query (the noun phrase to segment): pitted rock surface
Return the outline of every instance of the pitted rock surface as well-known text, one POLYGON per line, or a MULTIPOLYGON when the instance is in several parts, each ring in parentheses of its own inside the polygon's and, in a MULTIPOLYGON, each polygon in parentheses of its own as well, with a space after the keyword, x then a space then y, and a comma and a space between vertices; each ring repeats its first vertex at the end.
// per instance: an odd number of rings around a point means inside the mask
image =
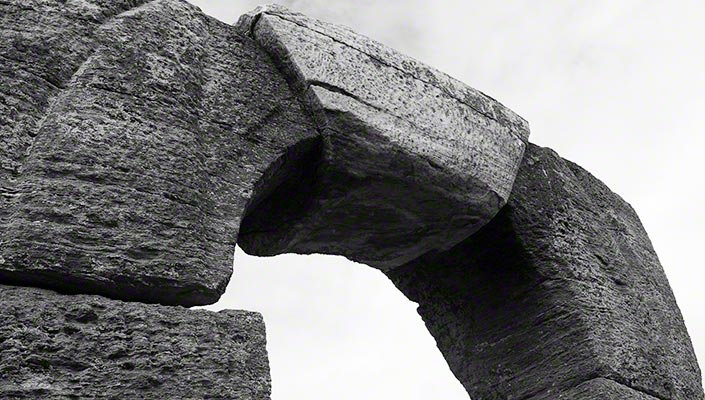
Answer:
POLYGON ((92 397, 107 393, 119 398, 202 397, 268 398, 269 386, 261 318, 248 312, 203 313, 177 308, 116 301, 107 298, 190 306, 215 302, 228 285, 236 241, 248 252, 266 256, 288 252, 340 254, 383 270, 408 297, 420 304, 419 311, 452 370, 474 399, 589 399, 606 398, 702 400, 700 374, 682 318, 654 251, 633 209, 594 177, 548 150, 527 144, 528 124, 498 102, 431 68, 339 26, 323 23, 278 7, 268 7, 243 17, 237 26, 222 24, 182 0, 106 1, 0 0, 0 284, 46 287, 61 292, 99 294, 67 296, 41 289, 0 286, 0 397, 92 397))
POLYGON ((254 400, 270 399, 270 382, 264 325, 261 315, 253 312, 228 310, 217 312, 109 300, 100 296, 81 295, 69 296, 42 289, 5 286, 0 287, 0 398, 42 399, 93 398, 120 399, 183 399, 212 398, 254 400))
MULTIPOLYGON (((258 50, 253 40, 238 35, 234 28, 204 15, 194 6, 178 0, 155 0, 105 20, 77 30, 84 47, 69 56, 44 44, 65 42, 72 37, 63 30, 52 30, 48 21, 44 35, 49 38, 25 49, 24 63, 32 67, 34 59, 51 53, 53 65, 74 65, 61 73, 61 86, 51 88, 45 108, 17 113, 37 123, 9 138, 24 146, 9 154, 20 163, 13 178, 11 194, 2 207, 8 212, 0 233, 0 278, 5 282, 47 287, 65 292, 95 293, 123 299, 186 305, 213 303, 223 292, 231 275, 234 249, 240 223, 248 205, 279 183, 282 166, 312 145, 317 133, 267 56, 258 50)), ((78 24, 84 20, 68 13, 72 8, 49 7, 52 1, 37 2, 43 18, 64 28, 63 18, 78 24)), ((30 23, 24 18, 7 19, 7 26, 20 33, 30 23)), ((19 88, 34 82, 34 75, 8 75, 19 88)), ((25 125, 14 122, 3 127, 14 132, 25 125)), ((0 57, 0 64, 14 66, 0 57)))
POLYGON ((46 114, 51 107, 55 97, 69 84, 73 76, 94 50, 97 44, 96 32, 103 24, 110 24, 115 16, 145 2, 136 0, 104 1, 97 0, 64 2, 31 0, 0 1, 0 225, 9 213, 8 201, 17 195, 16 183, 23 161, 46 114))
MULTIPOLYGON (((430 253, 416 261, 387 273, 398 288, 419 305, 418 310, 456 376, 474 399, 521 398, 557 398, 540 396, 546 393, 560 393, 590 379, 602 377, 627 386, 635 391, 661 399, 678 400, 704 399, 701 375, 685 326, 666 277, 646 233, 632 208, 597 179, 578 166, 561 158, 551 150, 529 145, 507 206, 487 225, 474 235, 447 252, 430 253)), ((595 399, 596 394, 587 389, 585 396, 576 394, 569 399, 595 399)))
MULTIPOLYGON (((238 24, 241 30, 255 39, 271 56, 307 105, 325 139, 323 151, 324 163, 313 180, 316 201, 299 213, 275 217, 257 216, 259 223, 244 229, 240 244, 248 252, 263 255, 290 252, 342 254, 353 260, 383 269, 396 267, 434 249, 447 249, 471 234, 493 217, 508 197, 529 133, 527 122, 495 100, 436 70, 344 27, 319 21, 277 6, 266 6, 242 17, 238 24), (281 218, 287 218, 287 224, 276 223, 281 218)), ((260 213, 271 215, 275 205, 260 213)))
MULTIPOLYGON (((366 104, 335 92, 320 92, 318 110, 311 109, 307 93, 291 90, 268 54, 235 27, 216 21, 181 0, 160 0, 126 5, 104 18, 101 4, 81 3, 81 10, 98 14, 100 18, 77 17, 72 7, 62 8, 48 0, 32 2, 49 26, 37 48, 25 48, 24 60, 6 47, 7 58, 28 63, 45 53, 52 54, 54 65, 64 65, 59 82, 46 93, 44 107, 12 110, 7 126, 16 145, 8 147, 7 156, 14 168, 3 189, 0 273, 2 282, 51 288, 68 293, 94 293, 127 300, 187 305, 214 303, 223 292, 229 279, 236 240, 250 253, 269 255, 284 252, 340 254, 382 269, 399 265, 431 250, 449 248, 488 221, 499 210, 512 183, 528 132, 526 122, 493 100, 436 71, 353 34, 355 44, 378 52, 387 65, 382 75, 390 75, 390 68, 404 68, 403 85, 388 100, 380 97, 382 113, 366 115, 366 104), (57 44, 67 38, 81 42, 80 52, 72 53, 57 44), (331 124, 313 123, 326 114, 331 124), (332 124, 341 135, 331 135, 332 124), (403 101, 406 91, 413 99, 403 101), (424 87, 411 91, 418 82, 424 87), (22 117, 33 123, 20 124, 22 117)), ((19 74, 8 60, 7 77, 17 86, 36 84, 34 75, 19 74)), ((381 91, 380 79, 358 79, 367 98, 381 91)), ((26 18, 7 19, 12 31, 22 32, 26 18)), ((314 41, 320 36, 314 29, 295 33, 314 41)), ((26 4, 20 1, 3 5, 18 14, 26 4)), ((332 89, 328 83, 311 89, 332 89)))
POLYGON ((581 383, 573 388, 559 392, 552 391, 550 390, 543 394, 527 400, 603 400, 607 399, 630 400, 659 400, 659 398, 633 389, 629 387, 611 380, 602 378, 597 378, 581 383))

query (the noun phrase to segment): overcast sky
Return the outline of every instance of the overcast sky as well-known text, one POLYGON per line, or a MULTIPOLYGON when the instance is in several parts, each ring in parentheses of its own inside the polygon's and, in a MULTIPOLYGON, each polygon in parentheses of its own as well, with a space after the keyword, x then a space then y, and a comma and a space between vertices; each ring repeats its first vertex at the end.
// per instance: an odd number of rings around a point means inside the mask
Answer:
MULTIPOLYGON (((705 273, 701 262, 705 236, 705 95, 705 5, 700 1, 613 0, 491 1, 388 1, 292 0, 279 3, 326 21, 341 23, 431 65, 492 96, 527 119, 531 125, 531 142, 550 147, 586 168, 632 204, 646 227, 671 283, 700 360, 705 360, 705 273)), ((377 270, 336 257, 287 255, 270 258, 251 258, 238 249, 235 258, 235 274, 226 294, 212 309, 235 308, 262 311, 267 325, 274 400, 303 399, 468 399, 466 392, 454 378, 410 302, 377 270)), ((207 13, 231 24, 260 2, 244 1, 193 0, 207 13)))

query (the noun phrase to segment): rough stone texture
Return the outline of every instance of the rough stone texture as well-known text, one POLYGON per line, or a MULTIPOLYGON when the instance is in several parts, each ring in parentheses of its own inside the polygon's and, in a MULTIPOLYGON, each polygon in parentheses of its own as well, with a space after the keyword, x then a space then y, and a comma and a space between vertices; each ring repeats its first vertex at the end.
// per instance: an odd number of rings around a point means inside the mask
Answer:
POLYGON ((43 119, 55 96, 66 87, 77 70, 93 51, 96 43, 95 31, 102 24, 109 24, 115 15, 144 2, 124 0, 116 1, 71 1, 65 2, 29 0, 0 1, 0 224, 10 211, 6 203, 17 195, 16 182, 24 158, 43 119))
MULTIPOLYGON (((428 67, 350 31, 271 6, 246 16, 234 27, 215 21, 184 1, 0 0, 0 282, 149 302, 189 305, 215 302, 228 284, 236 239, 250 253, 313 252, 340 254, 383 270, 409 298, 420 303, 420 312, 455 374, 475 399, 619 398, 703 400, 700 374, 681 316, 657 258, 633 209, 587 172, 547 150, 530 146, 519 168, 528 135, 527 123, 492 99, 428 67)), ((194 313, 178 308, 125 303, 92 296, 63 296, 46 290, 0 286, 0 397, 85 397, 115 393, 115 397, 267 397, 269 388, 261 320, 250 313, 194 313)))
POLYGON ((454 373, 474 400, 491 399, 527 399, 547 393, 562 393, 568 399, 623 398, 618 396, 595 397, 598 392, 616 390, 605 387, 570 389, 585 381, 602 377, 659 399, 678 400, 703 399, 701 376, 686 329, 667 280, 645 232, 633 209, 598 180, 576 165, 562 159, 551 150, 529 145, 507 206, 486 226, 450 251, 430 253, 411 263, 387 273, 396 286, 419 305, 419 311, 454 373))
POLYGON ((241 233, 240 245, 251 254, 268 255, 289 252, 342 254, 353 260, 383 269, 399 266, 432 249, 448 249, 475 231, 493 217, 507 199, 529 134, 527 122, 493 99, 430 67, 343 27, 318 21, 277 6, 266 6, 242 17, 238 24, 240 30, 253 37, 273 58, 296 91, 304 98, 324 138, 323 163, 313 175, 311 192, 315 200, 296 212, 274 214, 281 204, 264 206, 241 233))
MULTIPOLYGON (((73 7, 59 7, 48 1, 3 3, 3 50, 7 55, 0 58, 11 92, 41 94, 42 100, 28 101, 27 109, 4 110, 3 138, 15 144, 2 149, 14 174, 2 208, 8 212, 0 232, 0 281, 74 292, 93 293, 124 299, 187 305, 214 303, 225 289, 232 270, 232 259, 240 222, 255 194, 266 195, 280 181, 289 161, 313 145, 317 134, 283 79, 251 39, 238 35, 234 28, 202 14, 197 8, 179 0, 155 0, 107 19, 85 20, 73 7), (51 86, 34 75, 55 73, 50 68, 59 68, 51 86), (41 41, 24 30, 41 30, 41 41), (30 74, 36 64, 45 69, 30 74), (36 89, 45 83, 46 91, 36 89)), ((82 1, 81 6, 102 16, 101 6, 82 1)), ((17 102, 12 95, 3 95, 3 104, 17 102)))
POLYGON ((42 289, 0 286, 0 382, 0 398, 45 399, 53 398, 162 399, 216 398, 250 400, 264 400, 270 397, 270 382, 263 320, 259 313, 228 310, 216 313, 202 310, 189 310, 185 308, 122 302, 89 295, 66 296, 42 289))
MULTIPOLYGON (((10 143, 3 156, 11 174, 4 182, 0 240, 0 281, 139 301, 187 305, 214 303, 228 284, 236 239, 250 253, 313 252, 339 254, 383 269, 398 265, 433 249, 447 249, 488 221, 505 202, 528 134, 526 122, 491 99, 438 72, 371 41, 330 25, 331 33, 351 43, 336 50, 349 68, 365 54, 375 54, 379 63, 364 62, 362 71, 341 71, 360 83, 336 82, 332 70, 322 70, 319 83, 295 96, 264 50, 235 28, 214 20, 186 2, 174 0, 111 4, 76 2, 64 8, 49 0, 2 2, 8 16, 5 42, 4 77, 16 93, 37 93, 36 107, 4 109, 3 135, 10 143), (29 23, 44 27, 41 41, 24 32, 29 23), (35 74, 57 75, 43 92, 35 74), (53 60, 33 75, 25 71, 38 60, 53 60)), ((294 14, 285 14, 296 21, 295 37, 318 44, 322 36, 315 30, 296 25, 329 26, 294 14)), ((274 33, 257 35, 269 17, 251 24, 253 36, 273 38, 274 33)), ((293 55, 324 48, 298 48, 287 42, 293 55)), ((10 94, 2 104, 20 104, 10 94)))
POLYGON ((608 399, 623 400, 659 400, 658 398, 649 395, 608 379, 600 378, 596 378, 580 384, 573 388, 557 393, 548 390, 547 392, 535 397, 531 397, 529 400, 602 400, 608 399))

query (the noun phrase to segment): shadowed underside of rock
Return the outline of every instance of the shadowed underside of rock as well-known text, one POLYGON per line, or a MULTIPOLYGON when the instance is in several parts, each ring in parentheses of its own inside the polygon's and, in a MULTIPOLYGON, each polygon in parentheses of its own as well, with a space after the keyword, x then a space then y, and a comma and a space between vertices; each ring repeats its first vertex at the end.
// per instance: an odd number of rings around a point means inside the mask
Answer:
POLYGON ((44 399, 55 398, 160 399, 216 398, 250 400, 264 400, 270 397, 270 383, 264 326, 261 315, 253 312, 228 310, 216 313, 207 311, 109 300, 100 296, 66 296, 48 290, 0 285, 0 398, 44 399))
POLYGON ((293 88, 303 99, 324 139, 322 151, 323 163, 310 173, 310 193, 305 205, 290 213, 285 210, 293 188, 284 190, 278 202, 274 199, 253 213, 243 226, 239 243, 249 254, 268 255, 290 252, 342 254, 353 260, 383 269, 397 267, 433 249, 447 249, 471 234, 493 217, 506 200, 517 170, 529 132, 527 122, 496 101, 458 81, 415 60, 343 27, 318 21, 277 6, 266 6, 242 17, 238 24, 241 31, 251 36, 270 54, 293 88))
POLYGON ((665 275, 638 218, 630 206, 587 172, 549 150, 529 145, 507 206, 486 226, 450 251, 434 253, 387 273, 398 288, 419 305, 418 310, 456 376, 464 385, 473 399, 532 399, 655 398, 672 400, 703 399, 700 373, 686 329, 665 275), (600 377, 634 390, 632 397, 607 396, 599 397, 597 393, 613 393, 611 388, 589 389, 579 384, 600 377))

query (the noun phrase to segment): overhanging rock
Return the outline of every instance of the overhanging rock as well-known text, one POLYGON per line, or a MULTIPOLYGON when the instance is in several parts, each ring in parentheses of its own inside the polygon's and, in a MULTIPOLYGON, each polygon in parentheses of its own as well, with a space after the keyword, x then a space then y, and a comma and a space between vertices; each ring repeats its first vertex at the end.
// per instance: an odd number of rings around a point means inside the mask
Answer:
POLYGON ((0 150, 1 164, 13 166, 10 174, 3 170, 0 198, 0 281, 7 283, 46 287, 64 292, 94 293, 120 299, 187 305, 214 303, 225 289, 232 270, 233 255, 240 223, 249 204, 278 184, 289 160, 313 146, 318 134, 279 73, 251 39, 238 35, 234 28, 203 14, 199 9, 181 0, 139 2, 109 3, 71 2, 69 7, 48 1, 15 1, 0 5, 5 30, 0 31, 0 62, 6 101, 10 109, 1 108, 0 132, 7 145, 0 150), (26 97, 37 96, 36 104, 26 97), (35 23, 45 28, 35 31, 35 23))
MULTIPOLYGON (((383 269, 396 267, 434 249, 446 249, 468 236, 491 219, 506 202, 530 131, 526 121, 493 99, 438 71, 379 43, 340 26, 322 22, 274 5, 259 8, 238 21, 239 30, 252 37, 267 51, 307 106, 324 138, 322 163, 311 182, 314 201, 298 213, 289 211, 286 216, 274 213, 275 205, 263 206, 241 233, 240 244, 246 251, 262 255, 289 252, 321 252, 345 255, 353 260, 383 269)), ((292 187, 281 201, 292 198, 292 187)))
POLYGON ((546 400, 631 399, 704 400, 700 371, 681 315, 663 270, 637 215, 627 203, 592 175, 548 149, 529 144, 508 203, 492 221, 475 234, 449 251, 430 253, 407 265, 386 273, 397 287, 420 306, 418 310, 454 373, 473 399, 527 399, 546 400))
POLYGON ((83 3, 76 9, 57 7, 50 1, 6 3, 7 15, 26 13, 50 26, 42 41, 22 33, 25 18, 8 18, 5 22, 16 29, 5 32, 2 58, 5 83, 41 95, 41 106, 8 110, 2 126, 4 139, 11 141, 2 158, 13 170, 3 176, 0 224, 0 279, 6 283, 45 287, 65 292, 95 293, 121 299, 184 305, 213 304, 224 291, 232 270, 232 256, 237 241, 249 252, 265 255, 289 252, 338 254, 383 269, 399 266, 429 251, 446 249, 465 238, 491 219, 506 201, 529 133, 526 122, 490 98, 445 75, 354 33, 278 9, 277 16, 266 14, 235 27, 223 24, 181 0, 124 3, 117 8, 83 3), (30 64, 50 53, 56 62, 32 74, 22 64, 30 64), (76 54, 59 45, 63 37, 81 44, 76 54), (36 77, 45 75, 57 82, 51 85, 36 77), (282 41, 268 47, 263 38, 282 41), (296 47, 298 39, 315 47, 296 47), (243 28, 258 40, 241 35, 243 28))
MULTIPOLYGON (((263 8, 242 18, 237 26, 222 24, 182 0, 120 1, 0 0, 0 239, 0 284, 30 286, 144 302, 191 305, 215 302, 228 284, 236 240, 250 253, 314 252, 340 254, 383 270, 408 297, 420 304, 419 311, 456 376, 475 399, 586 399, 609 398, 688 400, 703 399, 700 374, 685 327, 661 266, 633 209, 594 177, 551 151, 527 144, 527 123, 490 98, 418 62, 348 30, 275 7, 263 8)), ((67 296, 39 289, 0 286, 0 396, 36 397, 111 394, 115 381, 124 386, 123 397, 267 397, 269 391, 260 318, 250 313, 205 314, 154 305, 124 303, 97 296, 67 296), (182 370, 169 371, 169 365, 184 361, 182 370), (194 370, 203 366, 208 373, 202 380, 194 370)))

